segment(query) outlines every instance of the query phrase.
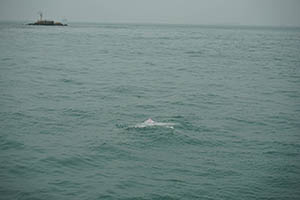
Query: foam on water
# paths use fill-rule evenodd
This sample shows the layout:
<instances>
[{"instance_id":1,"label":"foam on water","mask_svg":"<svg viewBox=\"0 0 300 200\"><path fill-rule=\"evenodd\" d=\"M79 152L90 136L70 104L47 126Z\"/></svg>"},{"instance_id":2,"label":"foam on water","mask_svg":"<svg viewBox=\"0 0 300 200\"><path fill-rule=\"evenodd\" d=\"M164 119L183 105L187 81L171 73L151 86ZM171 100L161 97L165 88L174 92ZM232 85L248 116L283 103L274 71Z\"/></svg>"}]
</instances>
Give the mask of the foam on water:
<instances>
[{"instance_id":1,"label":"foam on water","mask_svg":"<svg viewBox=\"0 0 300 200\"><path fill-rule=\"evenodd\" d=\"M150 117L149 119L145 121L142 123L137 124L133 127L138 128L154 127L164 127L174 129L174 127L175 123L169 123L159 122L153 121Z\"/></svg>"}]
</instances>

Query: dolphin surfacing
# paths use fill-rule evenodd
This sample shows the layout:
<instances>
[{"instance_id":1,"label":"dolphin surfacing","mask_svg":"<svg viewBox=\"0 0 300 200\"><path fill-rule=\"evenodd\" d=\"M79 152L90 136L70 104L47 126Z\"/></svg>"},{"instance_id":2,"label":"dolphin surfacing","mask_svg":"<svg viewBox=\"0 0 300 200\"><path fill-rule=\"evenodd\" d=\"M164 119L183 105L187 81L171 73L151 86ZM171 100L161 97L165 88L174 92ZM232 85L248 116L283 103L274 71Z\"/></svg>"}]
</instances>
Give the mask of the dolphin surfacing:
<instances>
[{"instance_id":1,"label":"dolphin surfacing","mask_svg":"<svg viewBox=\"0 0 300 200\"><path fill-rule=\"evenodd\" d=\"M149 119L148 119L142 123L138 124L135 125L135 128L139 128L152 127L158 126L163 127L174 129L174 125L176 124L172 123L166 123L153 121L150 117Z\"/></svg>"}]
</instances>

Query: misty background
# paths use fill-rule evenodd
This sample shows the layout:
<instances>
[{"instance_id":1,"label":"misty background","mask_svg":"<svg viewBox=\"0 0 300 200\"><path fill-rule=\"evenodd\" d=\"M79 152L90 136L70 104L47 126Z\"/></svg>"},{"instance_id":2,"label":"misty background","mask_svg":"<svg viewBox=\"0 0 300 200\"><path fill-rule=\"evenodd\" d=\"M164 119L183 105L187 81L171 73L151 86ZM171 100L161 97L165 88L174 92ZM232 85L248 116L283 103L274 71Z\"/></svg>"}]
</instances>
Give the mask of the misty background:
<instances>
[{"instance_id":1,"label":"misty background","mask_svg":"<svg viewBox=\"0 0 300 200\"><path fill-rule=\"evenodd\" d=\"M37 12L42 10L45 19L50 19L58 21L66 19L70 22L89 22L112 23L160 23L183 24L210 24L233 25L256 25L279 26L300 26L300 0L84 0L25 0L0 0L0 21L35 21L38 17Z\"/></svg>"}]
</instances>

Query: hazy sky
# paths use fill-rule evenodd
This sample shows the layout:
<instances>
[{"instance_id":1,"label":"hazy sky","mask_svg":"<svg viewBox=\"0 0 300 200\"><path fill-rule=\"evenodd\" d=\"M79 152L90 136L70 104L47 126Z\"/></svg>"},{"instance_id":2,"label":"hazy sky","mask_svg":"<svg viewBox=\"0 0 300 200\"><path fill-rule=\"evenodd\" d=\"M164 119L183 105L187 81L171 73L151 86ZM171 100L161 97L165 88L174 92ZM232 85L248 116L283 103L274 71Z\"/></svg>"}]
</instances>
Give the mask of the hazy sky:
<instances>
[{"instance_id":1,"label":"hazy sky","mask_svg":"<svg viewBox=\"0 0 300 200\"><path fill-rule=\"evenodd\" d=\"M190 24L232 24L253 25L300 26L300 0L0 0L0 20L15 20L30 21L38 19L37 11L43 11L45 18L59 21L65 18L70 22L74 21L81 22L110 22L149 23L167 23Z\"/></svg>"}]
</instances>

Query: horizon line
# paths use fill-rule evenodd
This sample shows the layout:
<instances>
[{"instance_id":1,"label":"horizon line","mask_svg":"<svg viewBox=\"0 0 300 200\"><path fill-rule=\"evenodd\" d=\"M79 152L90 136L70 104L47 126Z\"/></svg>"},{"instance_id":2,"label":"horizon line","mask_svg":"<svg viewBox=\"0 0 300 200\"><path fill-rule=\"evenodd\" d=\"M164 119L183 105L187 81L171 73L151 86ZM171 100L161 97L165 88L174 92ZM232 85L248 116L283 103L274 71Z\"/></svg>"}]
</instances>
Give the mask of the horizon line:
<instances>
[{"instance_id":1,"label":"horizon line","mask_svg":"<svg viewBox=\"0 0 300 200\"><path fill-rule=\"evenodd\" d=\"M77 20L71 21L67 20L67 24L73 23L76 24L81 24L79 23L86 24L123 24L142 25L166 25L193 26L217 26L222 27L220 26L227 27L259 27L264 28L262 27L269 28L300 28L300 25L281 25L261 24L249 24L229 23L182 23L162 22L133 22L127 21L129 22L123 21L106 21L108 22L100 21L75 21ZM17 22L26 23L30 21L28 20L4 19L0 19L0 22L13 22L15 23ZM57 20L52 20L55 21Z\"/></svg>"}]
</instances>

